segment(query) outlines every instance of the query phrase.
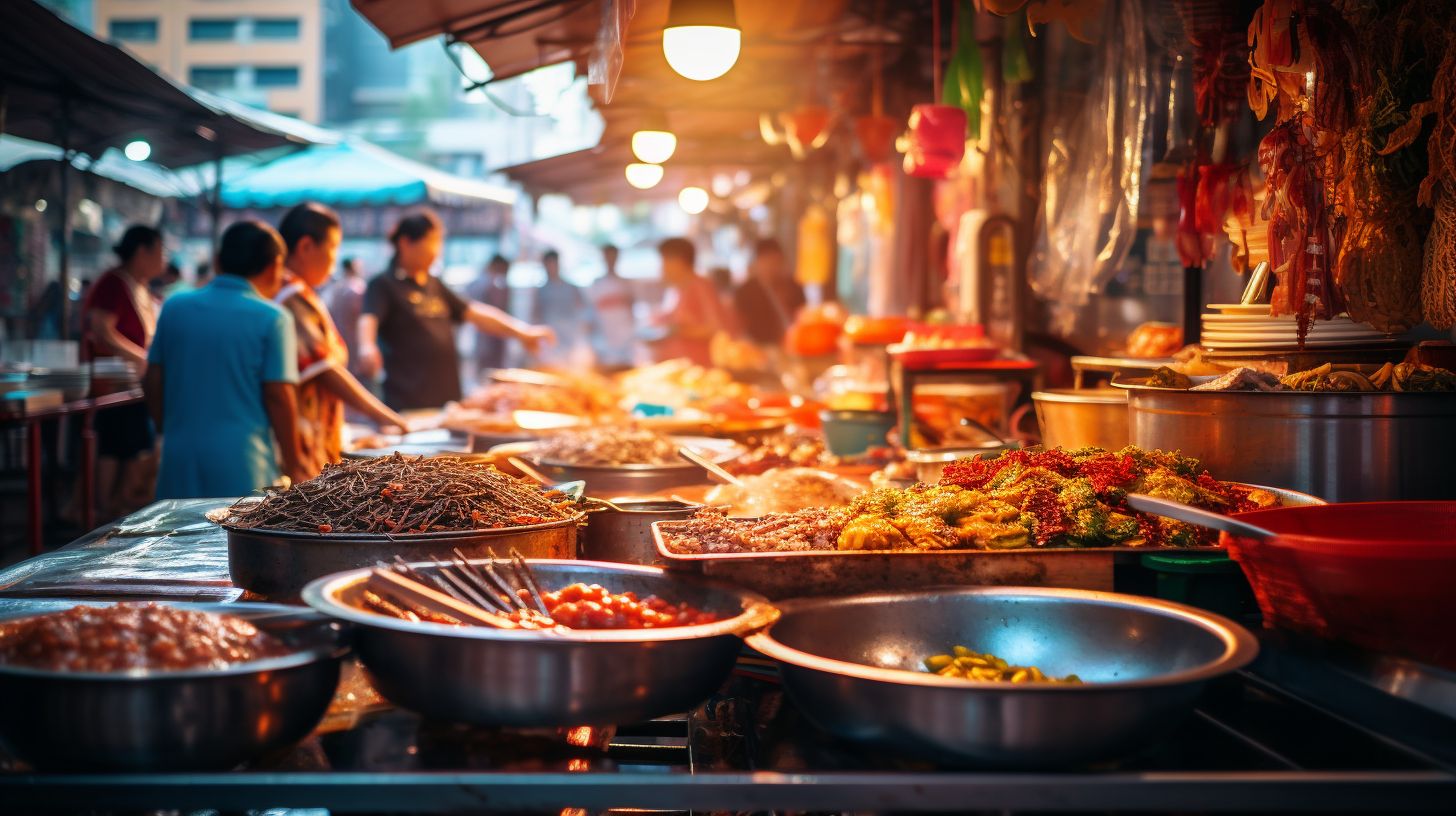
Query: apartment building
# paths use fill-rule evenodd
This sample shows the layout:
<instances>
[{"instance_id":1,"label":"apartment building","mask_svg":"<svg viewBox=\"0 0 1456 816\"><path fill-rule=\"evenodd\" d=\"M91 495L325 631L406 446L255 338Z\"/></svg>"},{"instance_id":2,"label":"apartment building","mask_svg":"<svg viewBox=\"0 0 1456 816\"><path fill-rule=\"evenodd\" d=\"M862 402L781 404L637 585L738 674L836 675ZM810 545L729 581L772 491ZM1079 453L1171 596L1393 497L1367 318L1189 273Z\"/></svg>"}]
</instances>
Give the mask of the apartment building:
<instances>
[{"instance_id":1,"label":"apartment building","mask_svg":"<svg viewBox=\"0 0 1456 816\"><path fill-rule=\"evenodd\" d=\"M175 80L224 95L244 103L318 123L323 114L324 26L323 0L94 0L94 30L96 35L124 45L140 59Z\"/></svg>"}]
</instances>

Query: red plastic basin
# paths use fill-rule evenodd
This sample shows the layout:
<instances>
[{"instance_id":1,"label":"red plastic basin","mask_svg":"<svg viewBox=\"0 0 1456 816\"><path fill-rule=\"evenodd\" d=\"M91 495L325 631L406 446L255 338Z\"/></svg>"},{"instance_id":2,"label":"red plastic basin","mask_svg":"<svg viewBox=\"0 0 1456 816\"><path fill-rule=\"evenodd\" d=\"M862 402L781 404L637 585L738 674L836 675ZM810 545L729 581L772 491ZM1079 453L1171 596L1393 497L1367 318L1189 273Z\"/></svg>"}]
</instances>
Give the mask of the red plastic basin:
<instances>
[{"instance_id":1,"label":"red plastic basin","mask_svg":"<svg viewBox=\"0 0 1456 816\"><path fill-rule=\"evenodd\" d=\"M1275 538L1263 541L1224 534L1221 541L1246 573L1268 625L1456 669L1456 502L1375 502L1270 509L1241 514L1239 518L1277 533Z\"/></svg>"}]
</instances>

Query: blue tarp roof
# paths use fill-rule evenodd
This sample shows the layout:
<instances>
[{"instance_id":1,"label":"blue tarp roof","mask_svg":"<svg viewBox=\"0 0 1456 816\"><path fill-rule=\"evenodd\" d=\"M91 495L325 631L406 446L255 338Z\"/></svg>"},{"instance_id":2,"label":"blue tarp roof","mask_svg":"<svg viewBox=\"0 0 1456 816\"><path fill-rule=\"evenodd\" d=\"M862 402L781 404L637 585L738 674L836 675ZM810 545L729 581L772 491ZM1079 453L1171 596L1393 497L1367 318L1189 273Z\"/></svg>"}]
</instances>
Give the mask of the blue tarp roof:
<instances>
[{"instance_id":1,"label":"blue tarp roof","mask_svg":"<svg viewBox=\"0 0 1456 816\"><path fill-rule=\"evenodd\" d=\"M408 205L426 203L461 206L491 202L513 204L517 193L508 188L476 180L460 178L362 141L348 139L336 144L311 146L258 166L236 171L229 167L223 172L222 203L231 209L290 207L305 201L316 201L333 206Z\"/></svg>"}]
</instances>

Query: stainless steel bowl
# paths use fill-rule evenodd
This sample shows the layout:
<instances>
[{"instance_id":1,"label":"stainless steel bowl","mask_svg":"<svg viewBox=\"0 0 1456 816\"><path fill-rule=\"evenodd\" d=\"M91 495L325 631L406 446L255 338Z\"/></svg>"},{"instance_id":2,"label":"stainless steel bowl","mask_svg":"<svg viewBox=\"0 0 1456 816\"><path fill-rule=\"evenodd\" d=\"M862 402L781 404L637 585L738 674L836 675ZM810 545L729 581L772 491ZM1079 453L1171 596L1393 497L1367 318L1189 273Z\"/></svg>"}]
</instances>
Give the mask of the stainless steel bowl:
<instances>
[{"instance_id":1,"label":"stainless steel bowl","mask_svg":"<svg viewBox=\"0 0 1456 816\"><path fill-rule=\"evenodd\" d=\"M703 505L672 500L638 499L623 499L608 503L588 499L587 523L579 535L579 554L582 559L656 566L662 562L656 547L652 526L656 521L680 521L691 518Z\"/></svg>"},{"instance_id":2,"label":"stainless steel bowl","mask_svg":"<svg viewBox=\"0 0 1456 816\"><path fill-rule=\"evenodd\" d=\"M42 770L174 771L223 770L293 743L310 733L324 714L339 682L340 660L347 651L344 626L310 610L266 604L176 604L181 607L248 617L295 648L291 655L218 669L124 673L56 672L0 665L0 740L15 755Z\"/></svg>"},{"instance_id":3,"label":"stainless steel bowl","mask_svg":"<svg viewBox=\"0 0 1456 816\"><path fill-rule=\"evenodd\" d=\"M534 453L537 442L500 445L490 449L490 454L498 456L520 456L528 461L547 478L557 483L581 480L586 481L586 495L599 498L611 498L621 496L646 496L675 488L709 483L709 478L702 468L685 460L659 465L638 464L608 465L586 465L540 458ZM692 447L720 465L740 455L743 449L731 441L701 437L672 437L678 444Z\"/></svg>"},{"instance_id":4,"label":"stainless steel bowl","mask_svg":"<svg viewBox=\"0 0 1456 816\"><path fill-rule=\"evenodd\" d=\"M916 477L917 481L929 484L938 483L946 465L958 460L978 456L988 459L994 458L1008 451L1019 449L1020 443L1013 441L989 441L981 445L973 446L960 445L923 449L914 449L906 452L906 459L915 466Z\"/></svg>"},{"instance_id":5,"label":"stainless steel bowl","mask_svg":"<svg viewBox=\"0 0 1456 816\"><path fill-rule=\"evenodd\" d=\"M275 601L296 602L303 587L312 580L344 570L365 567L399 556L409 561L447 559L456 547L469 556L486 557L492 549L503 556L515 548L527 557L550 558L574 558L577 553L578 528L586 517L581 512L570 518L541 524L469 531L395 535L337 533L321 534L259 529L227 528L229 567L232 580L237 585Z\"/></svg>"},{"instance_id":6,"label":"stainless steel bowl","mask_svg":"<svg viewBox=\"0 0 1456 816\"><path fill-rule=\"evenodd\" d=\"M979 588L937 590L784 603L781 619L768 630L747 638L750 646L779 661L786 689L800 708L820 727L843 738L866 741L940 761L1007 767L1063 766L1122 756L1143 747L1173 728L1191 708L1207 680L1248 665L1258 653L1252 634L1226 619L1183 605L1118 594L1063 589ZM1036 665L1052 677L1077 673L1085 684L974 683L921 672L922 660L957 645L994 654L1017 665Z\"/></svg>"},{"instance_id":7,"label":"stainless steel bowl","mask_svg":"<svg viewBox=\"0 0 1456 816\"><path fill-rule=\"evenodd\" d=\"M1110 450L1120 450L1129 444L1127 396L1125 392L1112 389L1053 389L1034 392L1032 396L1043 443L1046 447L1062 447L1068 449L1099 447Z\"/></svg>"},{"instance_id":8,"label":"stainless steel bowl","mask_svg":"<svg viewBox=\"0 0 1456 816\"><path fill-rule=\"evenodd\" d=\"M368 570L349 571L312 582L303 592L304 601L320 612L355 624L355 646L376 687L388 700L431 718L489 726L538 727L632 722L688 709L710 696L729 674L741 646L738 635L767 623L776 613L761 597L720 584L670 575L657 568L586 562L531 560L531 564L544 589L556 589L575 582L598 583L615 592L653 593L670 601L685 601L725 618L712 624L647 630L604 630L552 633L414 623L362 610L357 604ZM435 564L416 564L416 568L429 571Z\"/></svg>"}]
</instances>

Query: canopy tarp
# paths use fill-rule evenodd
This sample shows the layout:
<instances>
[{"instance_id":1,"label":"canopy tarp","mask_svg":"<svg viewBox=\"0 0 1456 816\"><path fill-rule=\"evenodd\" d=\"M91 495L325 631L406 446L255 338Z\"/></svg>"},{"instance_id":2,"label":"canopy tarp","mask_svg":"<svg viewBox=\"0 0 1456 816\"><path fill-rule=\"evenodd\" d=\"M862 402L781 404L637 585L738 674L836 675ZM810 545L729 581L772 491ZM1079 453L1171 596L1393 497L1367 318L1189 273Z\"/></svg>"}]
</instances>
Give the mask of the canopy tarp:
<instances>
[{"instance_id":1,"label":"canopy tarp","mask_svg":"<svg viewBox=\"0 0 1456 816\"><path fill-rule=\"evenodd\" d=\"M123 184L145 193L161 198L173 198L187 195L191 192L175 175L163 168L146 163L131 162L114 150L109 150L95 160L84 156L73 156L71 163L75 169ZM0 136L0 175L32 161L62 161L63 151L58 147L11 136Z\"/></svg>"},{"instance_id":2,"label":"canopy tarp","mask_svg":"<svg viewBox=\"0 0 1456 816\"><path fill-rule=\"evenodd\" d=\"M229 208L266 208L289 207L307 200L338 207L405 205L428 203L457 206L485 203L513 204L516 192L498 185L457 177L365 142L349 139L337 144L312 146L231 176L225 172L222 187L222 203Z\"/></svg>"},{"instance_id":3,"label":"canopy tarp","mask_svg":"<svg viewBox=\"0 0 1456 816\"><path fill-rule=\"evenodd\" d=\"M32 0L10 0L0 5L0 132L95 155L138 138L150 142L154 162L171 168L192 165L226 156L310 141L302 135L244 118L195 98L121 49L85 33Z\"/></svg>"}]
</instances>

